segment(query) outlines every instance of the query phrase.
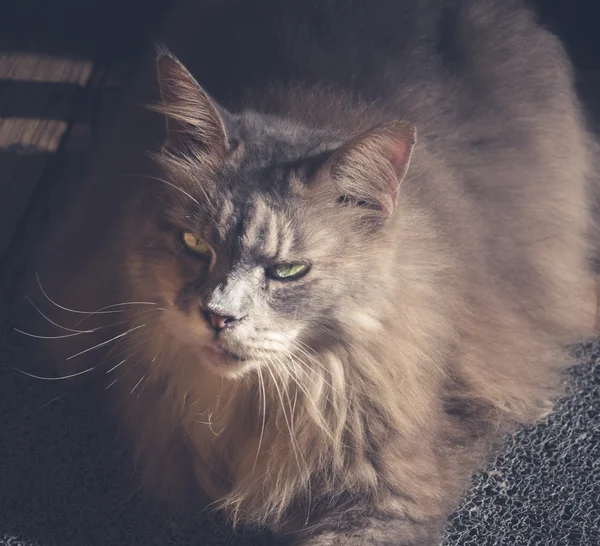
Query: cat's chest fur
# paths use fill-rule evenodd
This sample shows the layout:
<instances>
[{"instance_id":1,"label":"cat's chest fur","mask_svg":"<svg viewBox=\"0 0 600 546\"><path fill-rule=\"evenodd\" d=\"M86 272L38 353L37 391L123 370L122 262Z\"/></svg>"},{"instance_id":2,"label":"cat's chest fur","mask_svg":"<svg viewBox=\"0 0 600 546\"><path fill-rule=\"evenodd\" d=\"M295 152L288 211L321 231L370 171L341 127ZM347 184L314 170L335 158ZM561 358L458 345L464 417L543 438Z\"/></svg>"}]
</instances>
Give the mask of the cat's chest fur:
<instances>
[{"instance_id":1,"label":"cat's chest fur","mask_svg":"<svg viewBox=\"0 0 600 546\"><path fill-rule=\"evenodd\" d=\"M177 442L181 437L192 454L189 460L194 473L204 493L213 501L219 500L230 492L232 485L255 472L262 474L261 468L264 464L265 443L259 450L260 432L259 423L265 415L269 402L263 398L264 394L258 394L253 381L238 381L218 376L204 368L199 356L171 340L158 337L150 343L148 355L155 353L162 362L154 362L157 370L170 370L168 374L149 375L148 380L136 402L129 405L129 411L144 414L155 425L151 428L161 434L170 429L178 431ZM136 377L132 375L130 382L136 381Z\"/></svg>"}]
</instances>

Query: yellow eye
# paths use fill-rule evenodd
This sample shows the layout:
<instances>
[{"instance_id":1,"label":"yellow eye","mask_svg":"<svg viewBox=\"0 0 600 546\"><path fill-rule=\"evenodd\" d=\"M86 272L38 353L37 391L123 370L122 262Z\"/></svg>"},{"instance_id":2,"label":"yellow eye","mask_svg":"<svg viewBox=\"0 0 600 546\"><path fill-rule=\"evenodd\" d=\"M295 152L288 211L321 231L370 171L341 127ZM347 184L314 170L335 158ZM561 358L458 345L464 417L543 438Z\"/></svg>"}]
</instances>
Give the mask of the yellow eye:
<instances>
[{"instance_id":1,"label":"yellow eye","mask_svg":"<svg viewBox=\"0 0 600 546\"><path fill-rule=\"evenodd\" d=\"M190 232L184 232L182 235L182 241L185 246L190 250L195 253L199 255L206 256L211 256L212 253L210 245Z\"/></svg>"},{"instance_id":2,"label":"yellow eye","mask_svg":"<svg viewBox=\"0 0 600 546\"><path fill-rule=\"evenodd\" d=\"M269 276L275 279L286 280L292 280L297 279L305 275L309 269L309 265L305 263L280 263L282 264L277 264L267 269L267 272Z\"/></svg>"}]
</instances>

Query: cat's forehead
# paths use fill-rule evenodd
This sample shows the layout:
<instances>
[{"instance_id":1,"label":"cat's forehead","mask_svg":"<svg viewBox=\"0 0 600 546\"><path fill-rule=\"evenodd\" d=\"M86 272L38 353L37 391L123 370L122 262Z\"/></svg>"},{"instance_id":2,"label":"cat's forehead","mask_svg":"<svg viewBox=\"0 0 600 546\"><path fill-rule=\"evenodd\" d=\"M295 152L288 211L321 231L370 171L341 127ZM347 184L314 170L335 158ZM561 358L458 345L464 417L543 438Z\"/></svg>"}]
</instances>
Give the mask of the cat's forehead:
<instances>
[{"instance_id":1,"label":"cat's forehead","mask_svg":"<svg viewBox=\"0 0 600 546\"><path fill-rule=\"evenodd\" d=\"M282 204L289 203L290 198L303 192L310 183L324 160L338 144L330 134L294 124L276 117L248 113L237 118L235 123L228 127L234 150L228 163L216 177L216 186L226 200L231 201L233 208L239 209L247 205L258 210L266 210L263 205L254 205L254 203L268 203L269 207L281 210Z\"/></svg>"},{"instance_id":2,"label":"cat's forehead","mask_svg":"<svg viewBox=\"0 0 600 546\"><path fill-rule=\"evenodd\" d=\"M213 218L212 227L213 237L217 238L223 246L229 247L235 253L255 259L270 261L287 256L298 246L302 238L290 207L285 207L281 202L271 199L268 195L257 193L242 203L231 199L222 201Z\"/></svg>"},{"instance_id":3,"label":"cat's forehead","mask_svg":"<svg viewBox=\"0 0 600 546\"><path fill-rule=\"evenodd\" d=\"M275 116L246 112L234 118L230 125L231 137L241 143L242 150L241 157L242 167L252 169L275 170L279 167L292 166L306 159L319 155L336 147L339 143L335 134L327 131L315 129Z\"/></svg>"},{"instance_id":4,"label":"cat's forehead","mask_svg":"<svg viewBox=\"0 0 600 546\"><path fill-rule=\"evenodd\" d=\"M266 258L271 259L287 255L296 241L296 231L285 209L262 196L257 196L246 210L241 226L241 232L240 243L242 248L251 254L259 253Z\"/></svg>"},{"instance_id":5,"label":"cat's forehead","mask_svg":"<svg viewBox=\"0 0 600 546\"><path fill-rule=\"evenodd\" d=\"M235 122L228 126L230 140L236 141L233 160L214 178L213 190L209 192L210 210L209 217L205 218L208 228L221 244L243 253L258 255L268 259L285 256L302 245L302 211L307 208L310 183L325 158L337 144L329 134L319 132L272 117L250 113L236 118ZM202 200L207 197L200 191L197 199Z\"/></svg>"},{"instance_id":6,"label":"cat's forehead","mask_svg":"<svg viewBox=\"0 0 600 546\"><path fill-rule=\"evenodd\" d=\"M215 211L221 231L231 231L237 223L236 230L247 230L246 242L263 235L269 222L274 226L282 223L284 218L288 217L297 197L304 193L322 159L322 150L331 144L307 129L291 126L275 118L269 122L269 118L251 116L248 123L244 122L233 130L232 138L239 140L232 165L218 173L215 181L219 200Z\"/></svg>"}]
</instances>

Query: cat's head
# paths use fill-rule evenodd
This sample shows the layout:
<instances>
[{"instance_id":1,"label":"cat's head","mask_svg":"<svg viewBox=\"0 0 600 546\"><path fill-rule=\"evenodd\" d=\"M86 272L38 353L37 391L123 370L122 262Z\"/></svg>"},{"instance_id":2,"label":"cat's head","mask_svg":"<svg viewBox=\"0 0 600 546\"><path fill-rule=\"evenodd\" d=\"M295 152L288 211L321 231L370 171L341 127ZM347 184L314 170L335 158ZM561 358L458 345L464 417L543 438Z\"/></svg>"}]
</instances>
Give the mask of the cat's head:
<instances>
[{"instance_id":1,"label":"cat's head","mask_svg":"<svg viewBox=\"0 0 600 546\"><path fill-rule=\"evenodd\" d=\"M247 111L233 115L214 103L179 61L165 53L158 58L158 78L163 102L158 108L166 119L166 141L156 157L161 183L154 187L145 209L145 222L135 238L133 280L140 295L158 301L167 309L161 316L168 331L188 345L212 369L225 375L236 374L266 361L284 367L296 354L310 359L313 352L349 338L348 333L358 328L376 336L382 327L379 306L393 268L393 227L400 183L406 175L415 139L415 128L407 122L391 122L357 135L347 135L311 128L276 117Z\"/></svg>"}]
</instances>

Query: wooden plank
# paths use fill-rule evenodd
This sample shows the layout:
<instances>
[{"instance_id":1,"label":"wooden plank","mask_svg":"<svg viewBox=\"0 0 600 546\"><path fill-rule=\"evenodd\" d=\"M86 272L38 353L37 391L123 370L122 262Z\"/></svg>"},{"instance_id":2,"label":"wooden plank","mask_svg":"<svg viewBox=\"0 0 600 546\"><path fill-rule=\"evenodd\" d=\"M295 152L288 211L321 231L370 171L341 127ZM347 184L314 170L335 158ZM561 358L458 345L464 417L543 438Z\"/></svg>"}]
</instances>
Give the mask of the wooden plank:
<instances>
[{"instance_id":1,"label":"wooden plank","mask_svg":"<svg viewBox=\"0 0 600 546\"><path fill-rule=\"evenodd\" d=\"M89 61L33 54L15 53L2 53L0 57L0 257L6 248L35 188L49 163L54 157L73 117L80 97L92 73L93 63Z\"/></svg>"}]
</instances>

